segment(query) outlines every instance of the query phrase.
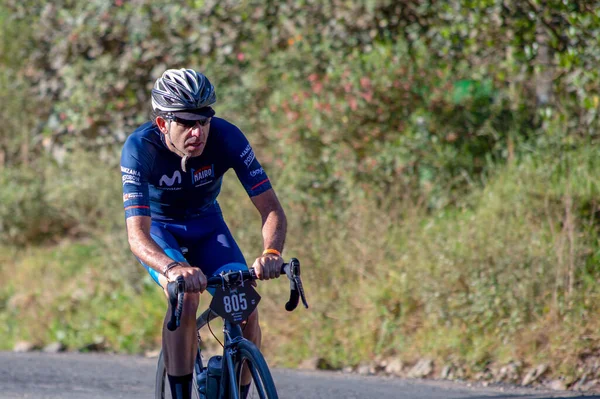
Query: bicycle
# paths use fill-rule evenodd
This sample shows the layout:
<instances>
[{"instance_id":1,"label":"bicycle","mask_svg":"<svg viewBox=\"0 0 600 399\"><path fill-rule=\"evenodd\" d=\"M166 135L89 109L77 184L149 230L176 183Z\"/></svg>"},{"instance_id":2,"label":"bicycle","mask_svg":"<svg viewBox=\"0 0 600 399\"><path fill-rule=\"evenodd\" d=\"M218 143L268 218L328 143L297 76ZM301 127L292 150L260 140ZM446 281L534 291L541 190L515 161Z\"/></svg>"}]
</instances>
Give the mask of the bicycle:
<instances>
[{"instance_id":1,"label":"bicycle","mask_svg":"<svg viewBox=\"0 0 600 399\"><path fill-rule=\"evenodd\" d=\"M213 276L207 279L207 288L215 288L216 291L210 305L196 320L198 335L198 347L193 374L193 396L199 399L240 399L242 370L247 367L252 377L253 388L261 399L277 399L278 395L274 382L267 364L259 349L251 342L244 338L239 324L251 314L258 305L260 297L251 284L243 284L257 279L253 268L245 271L235 271ZM205 367L202 362L199 330L216 317L221 317L224 321L223 333L224 337L222 356L212 356ZM300 277L300 262L295 258L291 258L289 262L283 265L281 273L285 273L290 281L290 297L285 306L287 311L293 311L297 306L301 297L305 309L308 307ZM166 327L172 331L178 327L183 305L183 296L185 289L183 278L179 277L175 282L170 282L167 288L173 311ZM165 399L171 397L162 351L158 360L156 379L155 394L156 399Z\"/></svg>"}]
</instances>

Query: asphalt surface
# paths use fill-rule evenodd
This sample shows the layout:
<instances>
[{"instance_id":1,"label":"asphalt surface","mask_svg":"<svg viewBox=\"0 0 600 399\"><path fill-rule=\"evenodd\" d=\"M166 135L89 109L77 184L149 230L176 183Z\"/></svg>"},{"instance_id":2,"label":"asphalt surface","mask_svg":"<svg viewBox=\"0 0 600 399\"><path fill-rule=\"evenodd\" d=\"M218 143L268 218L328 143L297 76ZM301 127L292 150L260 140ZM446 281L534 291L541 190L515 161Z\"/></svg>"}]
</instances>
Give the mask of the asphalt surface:
<instances>
[{"instance_id":1,"label":"asphalt surface","mask_svg":"<svg viewBox=\"0 0 600 399\"><path fill-rule=\"evenodd\" d=\"M37 352L23 353L0 352L0 398L104 399L111 398L153 398L155 373L157 359L132 356L70 353L49 354ZM410 380L386 377L368 376L330 372L275 369L273 374L281 399L319 398L334 399L338 398L417 399L450 399L519 398L540 399L577 397L582 395L574 392L555 392L509 387L487 387L444 381ZM585 396L591 398L600 399L600 396Z\"/></svg>"}]
</instances>

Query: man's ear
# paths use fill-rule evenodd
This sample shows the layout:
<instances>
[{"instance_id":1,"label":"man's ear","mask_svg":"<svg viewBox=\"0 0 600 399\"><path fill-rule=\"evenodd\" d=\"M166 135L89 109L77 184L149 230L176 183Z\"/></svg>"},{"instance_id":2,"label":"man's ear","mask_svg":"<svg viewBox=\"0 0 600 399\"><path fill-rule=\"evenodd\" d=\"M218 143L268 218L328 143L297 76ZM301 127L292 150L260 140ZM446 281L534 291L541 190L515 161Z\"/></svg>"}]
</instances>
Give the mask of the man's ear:
<instances>
[{"instance_id":1,"label":"man's ear","mask_svg":"<svg viewBox=\"0 0 600 399\"><path fill-rule=\"evenodd\" d=\"M167 120L160 116L157 116L155 122L159 129L163 134L167 134L168 132L168 126L167 126L169 122Z\"/></svg>"}]
</instances>

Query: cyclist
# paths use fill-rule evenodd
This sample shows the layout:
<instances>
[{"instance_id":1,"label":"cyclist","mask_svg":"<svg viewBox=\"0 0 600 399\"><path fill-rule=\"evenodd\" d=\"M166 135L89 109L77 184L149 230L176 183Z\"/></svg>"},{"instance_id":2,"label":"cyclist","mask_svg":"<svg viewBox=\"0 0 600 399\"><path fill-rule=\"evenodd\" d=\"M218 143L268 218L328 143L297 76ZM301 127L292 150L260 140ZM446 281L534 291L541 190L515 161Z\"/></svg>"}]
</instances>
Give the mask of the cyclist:
<instances>
[{"instance_id":1,"label":"cyclist","mask_svg":"<svg viewBox=\"0 0 600 399\"><path fill-rule=\"evenodd\" d=\"M279 277L283 261L281 257L286 233L286 217L267 176L243 133L234 125L224 119L216 117L212 106L216 101L215 89L205 75L191 69L168 69L157 79L152 90L152 120L138 127L127 139L122 150L121 165L124 204L128 239L131 250L156 282L166 291L166 284L180 276L184 276L186 291L180 328L173 332L167 330L166 323L171 310L169 305L162 333L163 352L173 398L190 398L194 363L197 344L195 322L200 293L206 289L206 278L225 270L247 270L245 260L225 222L217 200L224 173L232 168L261 216L264 251L253 263L258 279L264 280ZM261 336L257 310L247 319L243 335L260 348ZM189 252L184 259L181 247L187 247ZM248 390L250 379L249 374L243 382Z\"/></svg>"}]
</instances>

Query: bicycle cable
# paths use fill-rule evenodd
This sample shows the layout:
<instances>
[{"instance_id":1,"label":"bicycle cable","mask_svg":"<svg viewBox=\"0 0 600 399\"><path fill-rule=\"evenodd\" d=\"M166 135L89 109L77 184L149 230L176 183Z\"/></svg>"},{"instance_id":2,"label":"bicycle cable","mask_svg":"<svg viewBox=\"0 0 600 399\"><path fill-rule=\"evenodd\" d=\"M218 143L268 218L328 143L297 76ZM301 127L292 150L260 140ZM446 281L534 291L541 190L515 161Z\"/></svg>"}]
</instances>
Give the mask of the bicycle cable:
<instances>
[{"instance_id":1,"label":"bicycle cable","mask_svg":"<svg viewBox=\"0 0 600 399\"><path fill-rule=\"evenodd\" d=\"M208 318L207 323L208 328L210 332L220 345L224 348L224 344L222 343L221 342L213 331L210 325L210 318Z\"/></svg>"}]
</instances>

